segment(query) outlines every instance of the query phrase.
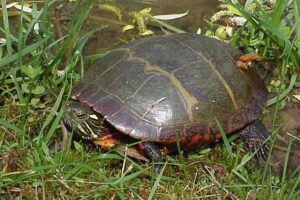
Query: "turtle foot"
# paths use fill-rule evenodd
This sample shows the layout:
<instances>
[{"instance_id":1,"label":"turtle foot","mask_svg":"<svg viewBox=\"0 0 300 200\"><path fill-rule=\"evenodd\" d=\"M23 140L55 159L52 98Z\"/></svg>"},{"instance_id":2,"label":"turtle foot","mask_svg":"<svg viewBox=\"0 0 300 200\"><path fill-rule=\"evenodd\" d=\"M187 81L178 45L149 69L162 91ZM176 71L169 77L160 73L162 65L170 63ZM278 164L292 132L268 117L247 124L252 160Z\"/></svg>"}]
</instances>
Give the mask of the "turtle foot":
<instances>
[{"instance_id":1,"label":"turtle foot","mask_svg":"<svg viewBox=\"0 0 300 200\"><path fill-rule=\"evenodd\" d=\"M151 142L144 142L141 144L141 148L145 153L150 160L155 163L154 167L154 171L157 173L160 173L162 166L162 165L158 163L163 161L163 157L159 148L157 145Z\"/></svg>"},{"instance_id":2,"label":"turtle foot","mask_svg":"<svg viewBox=\"0 0 300 200\"><path fill-rule=\"evenodd\" d=\"M264 125L260 122L256 120L238 133L240 136L244 141L247 147L251 152L255 154L257 160L261 160L266 161L268 157L269 149L269 147L265 141L268 139L269 135L267 130Z\"/></svg>"}]
</instances>

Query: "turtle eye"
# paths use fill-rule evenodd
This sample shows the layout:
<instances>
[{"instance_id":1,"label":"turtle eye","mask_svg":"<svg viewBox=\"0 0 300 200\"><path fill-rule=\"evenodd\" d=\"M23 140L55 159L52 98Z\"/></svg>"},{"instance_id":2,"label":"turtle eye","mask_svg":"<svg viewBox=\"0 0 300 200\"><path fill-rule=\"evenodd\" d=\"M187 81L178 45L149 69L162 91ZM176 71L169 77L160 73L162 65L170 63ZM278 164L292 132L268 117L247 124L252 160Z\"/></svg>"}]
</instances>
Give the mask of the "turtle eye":
<instances>
[{"instance_id":1,"label":"turtle eye","mask_svg":"<svg viewBox=\"0 0 300 200\"><path fill-rule=\"evenodd\" d=\"M77 118L82 119L86 118L87 114L81 110L74 109L74 114Z\"/></svg>"}]
</instances>

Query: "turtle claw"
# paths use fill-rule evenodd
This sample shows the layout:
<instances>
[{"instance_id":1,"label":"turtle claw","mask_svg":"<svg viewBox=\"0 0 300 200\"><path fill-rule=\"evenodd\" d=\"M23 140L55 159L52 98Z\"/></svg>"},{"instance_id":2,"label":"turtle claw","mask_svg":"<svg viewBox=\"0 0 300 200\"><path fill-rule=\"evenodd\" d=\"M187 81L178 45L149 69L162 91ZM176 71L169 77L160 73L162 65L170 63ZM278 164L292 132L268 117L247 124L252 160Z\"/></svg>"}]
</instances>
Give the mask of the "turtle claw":
<instances>
[{"instance_id":1,"label":"turtle claw","mask_svg":"<svg viewBox=\"0 0 300 200\"><path fill-rule=\"evenodd\" d=\"M153 168L154 172L157 174L159 174L160 173L162 169L162 165L160 164L155 164Z\"/></svg>"},{"instance_id":2,"label":"turtle claw","mask_svg":"<svg viewBox=\"0 0 300 200\"><path fill-rule=\"evenodd\" d=\"M244 141L247 147L251 152L255 154L256 159L259 161L266 161L268 157L269 150L269 146L264 142L268 139L268 132L264 125L262 124L258 121L254 121L253 123L249 125L239 132L239 134Z\"/></svg>"},{"instance_id":3,"label":"turtle claw","mask_svg":"<svg viewBox=\"0 0 300 200\"><path fill-rule=\"evenodd\" d=\"M254 147L253 152L255 152L255 156L257 160L261 160L266 161L268 157L269 148L268 145L260 143L262 142L260 141L258 141L254 143Z\"/></svg>"}]
</instances>

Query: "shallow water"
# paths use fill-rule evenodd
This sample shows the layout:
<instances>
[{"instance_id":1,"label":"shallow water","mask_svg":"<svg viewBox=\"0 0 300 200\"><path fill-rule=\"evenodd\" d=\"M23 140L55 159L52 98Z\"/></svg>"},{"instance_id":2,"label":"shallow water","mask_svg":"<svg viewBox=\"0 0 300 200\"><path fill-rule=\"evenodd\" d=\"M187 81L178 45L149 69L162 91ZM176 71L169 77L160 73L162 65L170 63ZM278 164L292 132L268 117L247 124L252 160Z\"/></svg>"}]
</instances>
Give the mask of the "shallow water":
<instances>
[{"instance_id":1,"label":"shallow water","mask_svg":"<svg viewBox=\"0 0 300 200\"><path fill-rule=\"evenodd\" d=\"M103 25L108 25L109 27L95 34L88 43L85 54L91 54L102 51L113 49L131 40L136 39L138 33L131 31L123 33L122 29L125 25L130 24L130 20L125 16L130 12L135 11L139 11L145 8L151 8L151 15L162 15L183 13L189 11L188 15L178 19L167 21L167 23L188 32L196 32L200 27L203 31L205 24L205 19L209 19L212 14L217 11L218 0L213 0L209 1L205 0L188 0L184 1L180 0L166 0L162 1L154 0L145 1L123 0L117 0L115 5L121 8L125 14L120 21L114 14L97 9L100 3L94 3L93 7L86 22L84 29L87 31ZM161 34L163 33L158 25L153 25L147 27L156 33L154 34Z\"/></svg>"},{"instance_id":2,"label":"shallow water","mask_svg":"<svg viewBox=\"0 0 300 200\"><path fill-rule=\"evenodd\" d=\"M190 32L196 32L198 28L202 28L205 24L205 19L207 19L217 10L218 0L210 0L212 1L204 0L184 0L186 1L178 0L166 0L160 1L158 0L154 1L150 1L154 3L139 3L135 1L129 0L120 0L116 2L122 7L129 10L139 10L148 7L152 7L152 15L162 15L178 13L183 13L189 11L188 15L180 19L168 21L172 24L178 28Z\"/></svg>"}]
</instances>

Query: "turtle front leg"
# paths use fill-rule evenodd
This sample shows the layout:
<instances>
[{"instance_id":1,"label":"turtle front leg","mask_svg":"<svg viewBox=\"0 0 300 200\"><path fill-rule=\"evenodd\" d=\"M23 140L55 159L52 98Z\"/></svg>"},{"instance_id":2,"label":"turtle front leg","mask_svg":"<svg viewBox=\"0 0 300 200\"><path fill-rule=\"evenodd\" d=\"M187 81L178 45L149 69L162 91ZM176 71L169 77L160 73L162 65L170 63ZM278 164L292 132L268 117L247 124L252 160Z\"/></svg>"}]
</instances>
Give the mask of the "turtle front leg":
<instances>
[{"instance_id":1,"label":"turtle front leg","mask_svg":"<svg viewBox=\"0 0 300 200\"><path fill-rule=\"evenodd\" d=\"M265 142L269 136L267 129L265 127L260 121L256 120L238 133L241 138L242 138L246 145L252 153L255 153L256 158L259 160L267 160L269 149L268 145Z\"/></svg>"},{"instance_id":2,"label":"turtle front leg","mask_svg":"<svg viewBox=\"0 0 300 200\"><path fill-rule=\"evenodd\" d=\"M152 162L157 163L162 162L163 158L162 154L159 148L155 143L151 142L142 142L140 145L140 147L141 149ZM158 173L161 171L162 167L162 165L160 164L155 164L154 166L154 170L157 174Z\"/></svg>"}]
</instances>

